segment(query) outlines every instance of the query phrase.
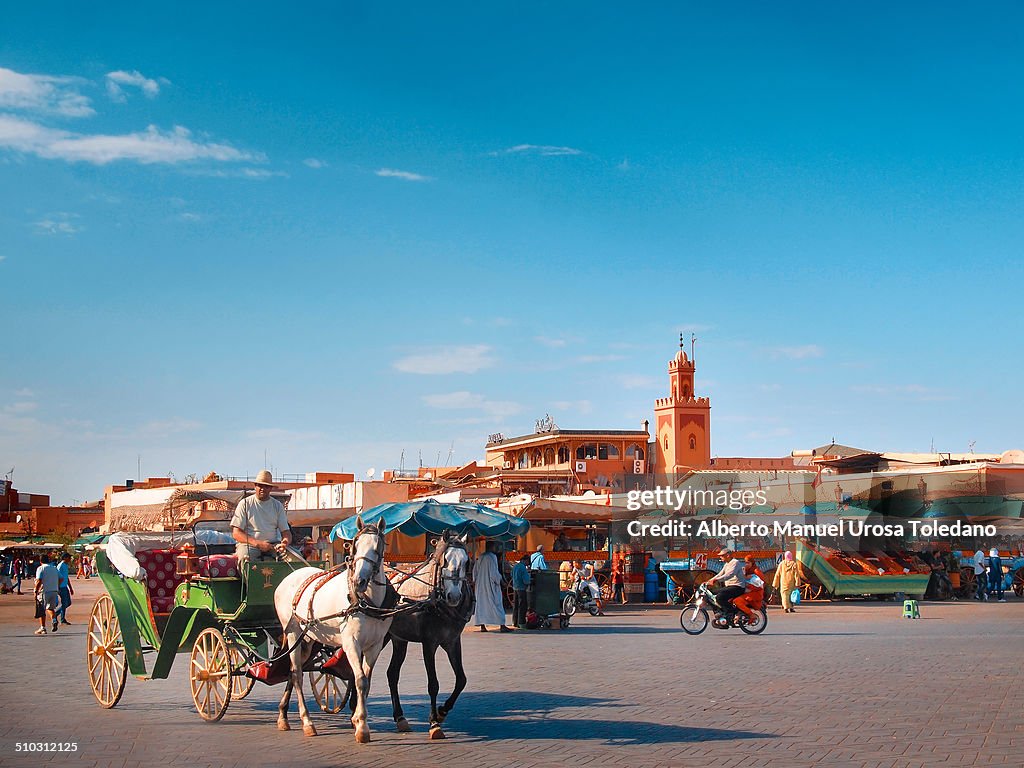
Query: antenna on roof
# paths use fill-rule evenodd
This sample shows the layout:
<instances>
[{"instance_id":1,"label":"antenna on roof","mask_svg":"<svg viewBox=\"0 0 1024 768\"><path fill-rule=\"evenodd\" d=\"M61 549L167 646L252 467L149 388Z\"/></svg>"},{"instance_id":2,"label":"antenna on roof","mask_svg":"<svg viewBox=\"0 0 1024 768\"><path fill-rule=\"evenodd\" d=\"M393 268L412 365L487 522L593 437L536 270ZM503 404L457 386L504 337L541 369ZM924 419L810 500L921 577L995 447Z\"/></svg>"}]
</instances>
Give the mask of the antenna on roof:
<instances>
[{"instance_id":1,"label":"antenna on roof","mask_svg":"<svg viewBox=\"0 0 1024 768\"><path fill-rule=\"evenodd\" d=\"M454 439L451 443L450 451L446 459L445 466L450 466L452 457L454 452Z\"/></svg>"}]
</instances>

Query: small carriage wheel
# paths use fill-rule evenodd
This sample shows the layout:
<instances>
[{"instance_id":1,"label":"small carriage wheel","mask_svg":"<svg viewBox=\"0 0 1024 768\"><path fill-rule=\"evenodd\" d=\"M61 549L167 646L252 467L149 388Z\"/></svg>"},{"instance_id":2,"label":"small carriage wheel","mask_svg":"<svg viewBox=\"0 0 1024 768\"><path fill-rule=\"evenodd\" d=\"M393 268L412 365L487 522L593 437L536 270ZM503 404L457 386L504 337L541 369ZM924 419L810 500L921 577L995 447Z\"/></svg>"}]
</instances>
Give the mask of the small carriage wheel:
<instances>
[{"instance_id":1,"label":"small carriage wheel","mask_svg":"<svg viewBox=\"0 0 1024 768\"><path fill-rule=\"evenodd\" d=\"M308 676L308 681L314 697L323 712L331 714L336 714L342 712L347 696L347 691L342 691L337 678L333 675L318 671L309 671Z\"/></svg>"},{"instance_id":2,"label":"small carriage wheel","mask_svg":"<svg viewBox=\"0 0 1024 768\"><path fill-rule=\"evenodd\" d=\"M247 665L247 657L237 645L231 644L229 648L231 660L231 668L233 673L231 677L231 698L238 701L245 699L252 690L256 682L254 677L244 674ZM241 671L243 674L233 674Z\"/></svg>"},{"instance_id":3,"label":"small carriage wheel","mask_svg":"<svg viewBox=\"0 0 1024 768\"><path fill-rule=\"evenodd\" d=\"M1020 568L1014 572L1012 584L1012 588L1017 597L1024 596L1024 568Z\"/></svg>"},{"instance_id":4,"label":"small carriage wheel","mask_svg":"<svg viewBox=\"0 0 1024 768\"><path fill-rule=\"evenodd\" d=\"M90 615L87 633L87 665L91 688L100 706L108 709L114 707L122 696L127 676L127 667L123 639L113 602L109 595L103 594L95 601Z\"/></svg>"},{"instance_id":5,"label":"small carriage wheel","mask_svg":"<svg viewBox=\"0 0 1024 768\"><path fill-rule=\"evenodd\" d=\"M225 638L219 629L212 627L203 630L197 637L191 653L190 666L190 684L192 697L199 715L208 722L215 722L222 718L230 703L233 685L231 678L232 661Z\"/></svg>"}]
</instances>

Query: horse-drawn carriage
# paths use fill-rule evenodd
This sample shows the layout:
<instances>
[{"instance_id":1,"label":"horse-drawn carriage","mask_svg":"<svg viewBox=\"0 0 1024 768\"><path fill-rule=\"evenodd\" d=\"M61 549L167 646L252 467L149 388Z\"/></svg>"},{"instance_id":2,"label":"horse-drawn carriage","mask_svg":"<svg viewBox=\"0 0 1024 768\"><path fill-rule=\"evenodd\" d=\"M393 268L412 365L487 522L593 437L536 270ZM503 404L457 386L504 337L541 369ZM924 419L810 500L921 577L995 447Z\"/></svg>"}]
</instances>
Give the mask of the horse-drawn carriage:
<instances>
[{"instance_id":1,"label":"horse-drawn carriage","mask_svg":"<svg viewBox=\"0 0 1024 768\"><path fill-rule=\"evenodd\" d=\"M217 721L224 715L232 699L244 699L251 691L256 679L247 673L253 664L273 655L282 631L274 608L274 592L282 580L297 567L307 565L295 552L286 561L238 562L233 541L225 523L196 523L192 530L163 533L118 533L110 537L106 550L96 552L97 571L107 591L93 605L87 630L87 669L93 693L102 708L115 707L122 696L128 672L140 679L166 679L178 653L189 653L190 688L197 711L204 720ZM340 711L340 690L336 680L310 665L310 683L316 699L324 711Z\"/></svg>"},{"instance_id":2,"label":"horse-drawn carriage","mask_svg":"<svg viewBox=\"0 0 1024 768\"><path fill-rule=\"evenodd\" d=\"M473 609L465 538L471 535L494 538L519 536L530 524L498 513L457 511L434 504L419 505L420 514L386 505L366 512L370 524L357 517L341 523L331 535L348 539L349 557L343 565L327 571L311 565L290 549L284 560L237 561L227 523L197 523L191 530L163 533L115 534L97 557L97 570L107 591L93 605L87 632L87 670L94 695L103 708L115 707L122 695L128 672L142 679L166 679L177 654L188 652L190 689L196 709L205 721L219 721L232 700L247 697L257 679L269 684L288 681L279 709L278 729L288 730L287 711L292 690L299 689L299 710L306 735L316 734L301 694L302 675L307 672L317 702L324 711L336 713L352 701L356 741L369 741L365 705L369 687L369 672L388 637L395 647L388 673L398 730L409 730L398 701L397 684L407 642L422 642L430 651L429 675L436 682L432 659L437 646L445 647L456 673L456 688L442 707L437 707L435 682L431 704L431 738L443 738L440 726L466 681L461 664L461 632ZM439 534L438 547L405 585L391 585L384 577L385 533L398 528ZM147 669L146 656L156 656ZM337 680L348 683L344 692Z\"/></svg>"}]
</instances>

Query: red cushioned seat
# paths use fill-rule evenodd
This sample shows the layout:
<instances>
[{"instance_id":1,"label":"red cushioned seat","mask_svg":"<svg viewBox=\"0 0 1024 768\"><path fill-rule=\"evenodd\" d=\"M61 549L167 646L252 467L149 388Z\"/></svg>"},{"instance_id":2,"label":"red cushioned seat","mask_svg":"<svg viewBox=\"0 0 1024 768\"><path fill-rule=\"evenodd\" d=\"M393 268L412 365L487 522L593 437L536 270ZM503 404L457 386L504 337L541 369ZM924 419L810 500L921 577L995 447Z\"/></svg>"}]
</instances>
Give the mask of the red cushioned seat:
<instances>
[{"instance_id":1,"label":"red cushioned seat","mask_svg":"<svg viewBox=\"0 0 1024 768\"><path fill-rule=\"evenodd\" d=\"M212 578L223 578L238 577L239 573L237 556L233 555L225 555L211 555L198 558L198 567L197 571L200 576Z\"/></svg>"},{"instance_id":2,"label":"red cushioned seat","mask_svg":"<svg viewBox=\"0 0 1024 768\"><path fill-rule=\"evenodd\" d=\"M168 613L174 608L174 589L183 581L183 577L179 576L176 571L176 557L180 553L176 550L149 550L136 553L136 557L140 565L146 572L146 584L149 594L151 606L154 613Z\"/></svg>"}]
</instances>

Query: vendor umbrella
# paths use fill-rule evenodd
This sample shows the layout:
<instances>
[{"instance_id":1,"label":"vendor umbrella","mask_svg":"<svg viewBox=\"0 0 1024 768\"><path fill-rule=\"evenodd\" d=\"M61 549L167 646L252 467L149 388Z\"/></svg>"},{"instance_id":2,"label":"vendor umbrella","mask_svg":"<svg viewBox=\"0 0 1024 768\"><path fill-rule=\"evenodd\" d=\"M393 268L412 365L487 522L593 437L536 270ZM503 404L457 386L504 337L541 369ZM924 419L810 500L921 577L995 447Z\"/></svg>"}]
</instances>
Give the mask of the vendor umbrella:
<instances>
[{"instance_id":1,"label":"vendor umbrella","mask_svg":"<svg viewBox=\"0 0 1024 768\"><path fill-rule=\"evenodd\" d=\"M454 530L460 535L468 533L471 537L510 540L526 534L531 524L527 521L482 505L465 503L442 503L432 499L420 501L382 504L363 511L358 516L364 524L383 523L385 534L397 530L409 536L416 536L424 534L439 535L448 530ZM349 540L354 538L358 530L356 517L351 517L335 525L330 534L330 540L342 539Z\"/></svg>"}]
</instances>

